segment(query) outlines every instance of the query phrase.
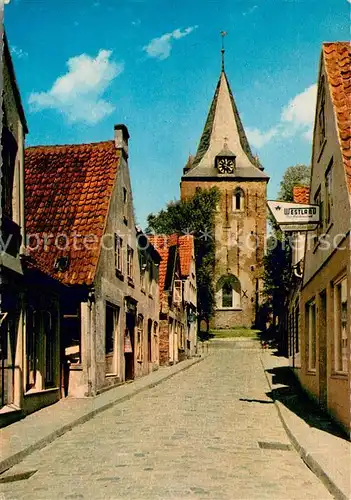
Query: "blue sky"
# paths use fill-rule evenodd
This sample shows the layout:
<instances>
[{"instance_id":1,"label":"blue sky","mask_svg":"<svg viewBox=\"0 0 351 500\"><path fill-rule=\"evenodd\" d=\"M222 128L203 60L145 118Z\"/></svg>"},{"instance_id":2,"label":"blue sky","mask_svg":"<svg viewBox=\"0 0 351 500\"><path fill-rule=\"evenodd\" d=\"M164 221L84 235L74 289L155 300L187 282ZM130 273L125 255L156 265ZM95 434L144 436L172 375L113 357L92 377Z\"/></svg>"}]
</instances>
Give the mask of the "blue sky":
<instances>
[{"instance_id":1,"label":"blue sky","mask_svg":"<svg viewBox=\"0 0 351 500\"><path fill-rule=\"evenodd\" d=\"M5 23L29 128L27 145L90 142L112 139L114 123L126 123L130 132L130 165L135 209L138 223L144 226L147 214L162 209L168 201L178 199L180 175L189 153L195 153L220 71L220 30L226 30L226 71L253 151L257 153L271 179L268 188L268 198L275 198L284 169L290 165L310 162L311 148L310 141L320 49L323 41L349 40L349 0L125 0L12 0L5 7Z\"/></svg>"}]
</instances>

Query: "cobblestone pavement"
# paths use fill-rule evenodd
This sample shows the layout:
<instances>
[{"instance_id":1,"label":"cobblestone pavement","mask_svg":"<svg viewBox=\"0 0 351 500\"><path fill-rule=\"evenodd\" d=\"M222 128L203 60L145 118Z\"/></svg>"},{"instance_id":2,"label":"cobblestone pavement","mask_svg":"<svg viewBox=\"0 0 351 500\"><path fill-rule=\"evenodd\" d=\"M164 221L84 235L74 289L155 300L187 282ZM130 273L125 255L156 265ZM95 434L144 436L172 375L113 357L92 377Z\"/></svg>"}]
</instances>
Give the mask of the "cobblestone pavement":
<instances>
[{"instance_id":1,"label":"cobblestone pavement","mask_svg":"<svg viewBox=\"0 0 351 500\"><path fill-rule=\"evenodd\" d=\"M322 500L332 498L326 489L301 460L294 450L261 448L258 443L289 444L274 405L265 393L269 391L260 360L260 351L253 349L233 349L230 342L223 348L214 349L208 358L164 383L102 413L88 422L72 430L43 449L32 454L1 477L33 471L38 471L28 479L0 484L0 500L31 499L128 499L135 500L192 499L307 500Z\"/></svg>"}]
</instances>

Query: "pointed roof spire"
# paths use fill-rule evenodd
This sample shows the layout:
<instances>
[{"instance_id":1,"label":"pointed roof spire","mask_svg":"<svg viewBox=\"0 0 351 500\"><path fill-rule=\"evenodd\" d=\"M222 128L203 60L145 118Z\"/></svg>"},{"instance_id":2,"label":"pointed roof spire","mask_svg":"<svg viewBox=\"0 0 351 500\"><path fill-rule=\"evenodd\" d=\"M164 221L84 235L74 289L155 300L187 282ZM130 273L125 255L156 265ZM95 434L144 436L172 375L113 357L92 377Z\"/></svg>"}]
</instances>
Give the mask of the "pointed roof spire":
<instances>
[{"instance_id":1,"label":"pointed roof spire","mask_svg":"<svg viewBox=\"0 0 351 500\"><path fill-rule=\"evenodd\" d=\"M234 99L224 68L224 48L222 45L222 69L211 105L196 154L191 164L191 168L184 174L185 178L200 177L216 177L218 174L215 164L216 157L221 154L232 155L236 156L236 163L237 167L234 176L249 178L269 178L261 170L250 148ZM221 32L222 37L222 41L227 32ZM223 138L225 138L225 147L223 147Z\"/></svg>"}]
</instances>

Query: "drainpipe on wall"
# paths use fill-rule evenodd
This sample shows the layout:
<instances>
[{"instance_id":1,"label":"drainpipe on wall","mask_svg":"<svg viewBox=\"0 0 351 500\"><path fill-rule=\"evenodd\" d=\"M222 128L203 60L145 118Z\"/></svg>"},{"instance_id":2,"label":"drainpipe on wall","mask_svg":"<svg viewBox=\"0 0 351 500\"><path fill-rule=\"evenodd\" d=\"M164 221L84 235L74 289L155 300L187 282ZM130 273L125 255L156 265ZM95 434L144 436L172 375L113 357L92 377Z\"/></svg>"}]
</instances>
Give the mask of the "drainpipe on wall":
<instances>
[{"instance_id":1,"label":"drainpipe on wall","mask_svg":"<svg viewBox=\"0 0 351 500\"><path fill-rule=\"evenodd\" d=\"M95 347L93 344L92 319L93 313L93 307L95 300L95 296L94 289L90 289L88 293L88 297L87 304L88 305L87 310L88 314L86 320L86 333L87 351L86 355L87 363L87 369L88 387L87 396L90 397L94 396L93 384L92 377L92 362L93 354L95 354Z\"/></svg>"}]
</instances>

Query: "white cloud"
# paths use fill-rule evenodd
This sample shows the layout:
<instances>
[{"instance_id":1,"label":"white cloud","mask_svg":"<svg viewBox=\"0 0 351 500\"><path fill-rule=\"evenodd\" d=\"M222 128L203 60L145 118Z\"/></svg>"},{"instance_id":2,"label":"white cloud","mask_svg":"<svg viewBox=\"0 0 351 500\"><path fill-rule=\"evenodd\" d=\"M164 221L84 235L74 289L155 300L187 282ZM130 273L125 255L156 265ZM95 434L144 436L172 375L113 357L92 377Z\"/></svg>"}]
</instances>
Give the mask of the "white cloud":
<instances>
[{"instance_id":1,"label":"white cloud","mask_svg":"<svg viewBox=\"0 0 351 500\"><path fill-rule=\"evenodd\" d=\"M30 94L29 101L32 111L39 111L45 109L53 109L65 115L69 122L74 123L80 122L94 125L113 112L115 108L107 101L101 98L114 79L123 71L124 67L123 63L118 64L110 60L112 53L111 51L101 49L95 58L85 54L70 58L67 62L68 72L62 76L58 77L54 83L51 89L46 92L34 92Z\"/></svg>"},{"instance_id":2,"label":"white cloud","mask_svg":"<svg viewBox=\"0 0 351 500\"><path fill-rule=\"evenodd\" d=\"M248 136L251 143L254 147L260 148L266 145L273 139L283 139L288 137L297 136L302 137L312 143L313 130L317 93L317 85L315 84L309 87L289 101L287 105L282 108L280 122L275 126L264 132L256 128L251 129L247 129Z\"/></svg>"},{"instance_id":3,"label":"white cloud","mask_svg":"<svg viewBox=\"0 0 351 500\"><path fill-rule=\"evenodd\" d=\"M277 127L273 127L266 132L263 132L256 128L246 128L246 132L250 143L254 146L258 148L260 148L271 141L277 134L279 130Z\"/></svg>"},{"instance_id":4,"label":"white cloud","mask_svg":"<svg viewBox=\"0 0 351 500\"><path fill-rule=\"evenodd\" d=\"M258 7L258 5L253 5L255 6L252 6L249 10L242 13L243 16L246 16L252 14Z\"/></svg>"},{"instance_id":5,"label":"white cloud","mask_svg":"<svg viewBox=\"0 0 351 500\"><path fill-rule=\"evenodd\" d=\"M16 46L12 46L11 49L11 54L19 59L24 58L28 56L28 53L22 49Z\"/></svg>"},{"instance_id":6,"label":"white cloud","mask_svg":"<svg viewBox=\"0 0 351 500\"><path fill-rule=\"evenodd\" d=\"M296 96L289 102L287 106L283 108L281 116L281 121L285 124L287 133L293 134L301 132L309 136L314 122L315 110L317 94L317 84L312 85Z\"/></svg>"},{"instance_id":7,"label":"white cloud","mask_svg":"<svg viewBox=\"0 0 351 500\"><path fill-rule=\"evenodd\" d=\"M163 35L157 38L152 39L147 45L142 48L147 53L149 57L156 58L163 60L169 57L172 47L172 42L188 35L199 26L193 26L185 29L183 31L179 28L170 33L163 34Z\"/></svg>"}]
</instances>

